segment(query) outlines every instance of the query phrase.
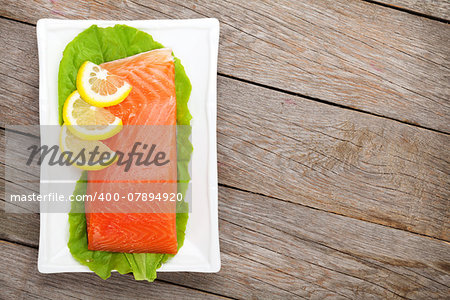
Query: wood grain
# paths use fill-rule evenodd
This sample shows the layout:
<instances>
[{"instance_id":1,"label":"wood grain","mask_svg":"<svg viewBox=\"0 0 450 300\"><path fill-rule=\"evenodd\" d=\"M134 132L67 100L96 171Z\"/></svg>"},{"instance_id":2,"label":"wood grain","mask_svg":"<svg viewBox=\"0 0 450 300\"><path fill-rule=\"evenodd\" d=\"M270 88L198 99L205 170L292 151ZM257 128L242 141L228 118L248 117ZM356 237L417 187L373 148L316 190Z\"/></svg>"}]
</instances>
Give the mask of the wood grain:
<instances>
[{"instance_id":1,"label":"wood grain","mask_svg":"<svg viewBox=\"0 0 450 300\"><path fill-rule=\"evenodd\" d=\"M300 296L310 299L319 299L339 297L364 299L371 298L438 298L448 292L449 274L445 263L448 259L449 246L444 242L426 238L385 227L322 212L290 203L221 187L219 193L220 207L221 251L227 255L231 253L240 257L240 261L253 261L253 268L245 272L263 280L271 281L274 285L286 288ZM199 288L198 279L204 276L182 276L175 274L176 281ZM214 276L205 276L205 280L221 283L221 279L215 280ZM171 281L173 276L161 273L161 278ZM436 253L439 257L430 257L431 253ZM331 291L339 294L334 296ZM419 262L426 262L426 266ZM230 265L225 262L224 266Z\"/></svg>"},{"instance_id":2,"label":"wood grain","mask_svg":"<svg viewBox=\"0 0 450 300\"><path fill-rule=\"evenodd\" d=\"M446 20L450 20L450 0L377 0L374 2L382 3L387 5L404 9L422 14L431 16Z\"/></svg>"},{"instance_id":3,"label":"wood grain","mask_svg":"<svg viewBox=\"0 0 450 300\"><path fill-rule=\"evenodd\" d=\"M2 271L0 275L0 283L2 287L0 293L0 298L5 299L86 299L141 299L147 297L154 299L190 298L195 299L224 299L226 298L183 287L159 281L150 284L143 282L134 281L131 276L121 276L117 274L113 274L109 281L105 281L88 273L50 274L45 275L38 273L36 264L37 250L16 244L0 241L0 247L2 255Z\"/></svg>"},{"instance_id":4,"label":"wood grain","mask_svg":"<svg viewBox=\"0 0 450 300\"><path fill-rule=\"evenodd\" d=\"M219 206L222 270L216 274L178 273L160 273L155 284L134 281L131 276L114 275L106 283L92 274L41 275L36 270L40 215L0 213L0 239L15 243L0 242L0 248L3 253L0 298L124 298L160 297L219 298L215 294L238 299L444 299L450 292L450 142L450 135L399 123L391 118L450 133L449 33L447 24L370 3L358 1L278 1L275 6L272 1L203 1L189 2L123 1L37 2L32 6L23 0L1 2L0 16L34 24L41 17L69 18L128 19L215 17L221 21L221 36L218 85L218 138ZM0 127L10 124L38 124L38 68L35 26L0 18L0 41L4 47L0 59ZM0 210L4 204L5 171L15 166L4 159L4 132L0 128ZM18 190L37 190L38 182L31 171L22 173L27 184L13 183ZM363 113L319 102L329 102L370 112ZM391 0L399 4L414 1ZM307 99L299 94L315 98Z\"/></svg>"},{"instance_id":5,"label":"wood grain","mask_svg":"<svg viewBox=\"0 0 450 300\"><path fill-rule=\"evenodd\" d=\"M158 273L158 279L179 285L188 286L201 290L239 299L286 299L295 298L318 299L371 298L388 299L436 299L444 297L450 290L450 267L448 263L450 256L450 245L445 242L382 226L327 213L296 204L224 187L219 187L219 208L222 261L222 270L216 274L176 273ZM36 236L19 230L19 226L36 226L37 214L25 214L21 220L11 220L10 228L16 228L16 236L9 236L10 240L26 241L29 245L37 245ZM102 282L92 274L83 274L80 280L82 285L85 281ZM105 284L115 283L120 279L115 275ZM28 265L36 264L35 259L28 258ZM128 278L122 276L125 283L131 282Z\"/></svg>"},{"instance_id":6,"label":"wood grain","mask_svg":"<svg viewBox=\"0 0 450 300\"><path fill-rule=\"evenodd\" d=\"M344 215L444 239L450 241L450 151L450 136L398 123L387 119L316 103L299 97L291 96L227 79L219 80L218 127L218 162L220 183L281 199Z\"/></svg>"},{"instance_id":7,"label":"wood grain","mask_svg":"<svg viewBox=\"0 0 450 300\"><path fill-rule=\"evenodd\" d=\"M0 126L5 128L5 124L39 124L39 110L38 85L39 81L38 66L38 60L35 29L29 26L18 26L13 22L2 19L0 22L0 39L2 42L2 55L0 55L0 87L1 91L0 96Z\"/></svg>"},{"instance_id":8,"label":"wood grain","mask_svg":"<svg viewBox=\"0 0 450 300\"><path fill-rule=\"evenodd\" d=\"M45 17L86 19L136 19L217 17L221 22L221 38L219 60L219 72L224 74L377 114L450 133L450 85L448 80L449 64L449 46L450 28L447 24L370 3L353 0L325 1L299 1L279 0L276 5L271 1L246 1L244 6L241 1L198 1L191 3L181 1L153 2L127 1L102 3L95 1L64 2L38 1L33 7L22 1L6 1L2 7L1 14L7 17L35 24L38 19Z\"/></svg>"},{"instance_id":9,"label":"wood grain","mask_svg":"<svg viewBox=\"0 0 450 300\"><path fill-rule=\"evenodd\" d=\"M19 213L7 213L2 209L0 209L0 240L4 240L17 242L23 244L29 245L37 247L39 242L39 214ZM0 203L3 207L4 203L4 194L0 193ZM4 181L1 178L0 181Z\"/></svg>"},{"instance_id":10,"label":"wood grain","mask_svg":"<svg viewBox=\"0 0 450 300\"><path fill-rule=\"evenodd\" d=\"M344 215L443 239L450 240L449 220L450 216L449 199L450 183L449 174L450 154L447 150L450 146L450 136L399 123L395 121L316 102L219 76L218 83L218 141L219 183ZM23 100L29 115L39 115L31 103L38 95L35 87L29 95L27 90L21 91L22 84L17 80L17 93ZM33 36L32 26L1 19L10 28L21 27L29 30L20 29L24 35ZM19 68L25 68L34 61L15 58ZM5 115L3 119L8 123L17 121L15 116ZM7 53L0 59L15 60L14 56ZM31 122L29 118L19 119L25 123Z\"/></svg>"}]
</instances>

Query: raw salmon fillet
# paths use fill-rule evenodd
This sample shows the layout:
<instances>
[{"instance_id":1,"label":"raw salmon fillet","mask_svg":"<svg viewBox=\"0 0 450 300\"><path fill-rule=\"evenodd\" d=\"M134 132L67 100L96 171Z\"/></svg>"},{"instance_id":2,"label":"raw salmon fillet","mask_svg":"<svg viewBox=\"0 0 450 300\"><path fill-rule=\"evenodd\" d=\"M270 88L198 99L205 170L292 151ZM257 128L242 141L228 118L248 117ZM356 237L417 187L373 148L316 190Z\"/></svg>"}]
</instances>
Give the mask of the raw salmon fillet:
<instances>
[{"instance_id":1,"label":"raw salmon fillet","mask_svg":"<svg viewBox=\"0 0 450 300\"><path fill-rule=\"evenodd\" d=\"M104 142L114 151L129 152L135 142L148 143L155 143L165 151L169 160L174 163L157 167L153 166L134 168L125 173L124 166L113 165L100 171L89 171L88 177L87 195L105 193L118 193L125 198L128 193L142 192L163 193L177 193L176 144L176 104L174 62L171 49L165 48L142 53L134 56L105 63L100 65L113 74L121 76L133 86L128 97L121 104L106 108L123 121L124 127L120 133ZM85 203L87 223L88 249L106 251L132 253L177 253L176 214L176 202L154 203L131 203L127 200L121 200L112 206L98 200ZM138 126L136 125L165 125L163 126Z\"/></svg>"}]
</instances>

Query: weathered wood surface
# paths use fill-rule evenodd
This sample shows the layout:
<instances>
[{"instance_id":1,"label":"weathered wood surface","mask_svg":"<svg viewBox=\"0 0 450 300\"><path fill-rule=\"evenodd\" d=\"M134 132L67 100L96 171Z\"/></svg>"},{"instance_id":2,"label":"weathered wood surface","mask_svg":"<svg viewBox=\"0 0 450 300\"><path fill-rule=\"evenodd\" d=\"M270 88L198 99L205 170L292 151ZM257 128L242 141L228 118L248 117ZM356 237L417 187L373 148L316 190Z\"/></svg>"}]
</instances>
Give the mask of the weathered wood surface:
<instances>
[{"instance_id":1,"label":"weathered wood surface","mask_svg":"<svg viewBox=\"0 0 450 300\"><path fill-rule=\"evenodd\" d=\"M384 3L385 4L403 9L434 17L439 18L445 20L450 20L450 0L375 0L374 2Z\"/></svg>"},{"instance_id":2,"label":"weathered wood surface","mask_svg":"<svg viewBox=\"0 0 450 300\"><path fill-rule=\"evenodd\" d=\"M444 239L450 241L450 151L450 136L403 124L390 120L319 103L225 79L219 82L219 98L226 100L218 102L218 133L219 175L220 183L332 212Z\"/></svg>"},{"instance_id":3,"label":"weathered wood surface","mask_svg":"<svg viewBox=\"0 0 450 300\"><path fill-rule=\"evenodd\" d=\"M336 213L444 239L450 240L449 222L450 214L449 204L450 192L449 172L450 168L450 139L447 135L399 123L395 121L316 102L219 76L218 129L219 183L228 185ZM8 20L0 20L5 26L30 37L34 36L33 27ZM27 51L28 58L6 54L1 60L13 60L21 70L38 58ZM27 90L21 91L17 85L15 92L21 98L30 103L37 100L38 93L37 88L30 87L31 93ZM18 122L19 113L4 116L5 123ZM31 115L38 116L37 108L30 105ZM38 78L37 69L34 74L30 73L29 77Z\"/></svg>"},{"instance_id":4,"label":"weathered wood surface","mask_svg":"<svg viewBox=\"0 0 450 300\"><path fill-rule=\"evenodd\" d=\"M445 242L394 229L317 210L300 205L223 187L219 187L221 246L223 269L217 274L175 273L160 273L158 278L165 281L223 295L228 297L244 299L255 298L284 298L299 297L319 299L330 298L360 298L419 299L444 297L450 290L449 262L450 258L450 245ZM29 231L19 230L19 226L38 227L38 214L25 214L13 219L9 214L9 221L6 225L13 234L9 235L9 240L24 243L36 247L38 243L36 229ZM35 267L36 257L28 258L27 264ZM81 281L90 280L88 275L82 275ZM118 277L113 277L115 283Z\"/></svg>"},{"instance_id":5,"label":"weathered wood surface","mask_svg":"<svg viewBox=\"0 0 450 300\"><path fill-rule=\"evenodd\" d=\"M38 124L38 64L34 23L41 17L119 19L217 17L222 23L218 85L218 133L219 207L222 269L218 274L160 273L155 284L134 282L130 276L113 275L106 283L91 274L41 275L36 270L39 233L39 214L0 214L0 241L0 247L3 254L0 298L100 298L184 297L207 298L227 297L242 299L338 298L443 299L450 293L450 151L450 135L398 122L392 118L446 132L450 131L448 56L449 24L370 3L357 1L281 1L274 6L271 1L189 2L142 3L133 1L111 2L48 2L2 1L0 15L31 24L0 18L0 42L3 46L0 63L0 124ZM4 203L5 170L13 167L4 157L4 130L0 128L0 210ZM17 190L37 190L36 170L30 170L22 175L28 181L22 184L14 183ZM369 112L365 113L324 103L333 102ZM320 99L308 99L299 95L313 96Z\"/></svg>"},{"instance_id":6,"label":"weathered wood surface","mask_svg":"<svg viewBox=\"0 0 450 300\"><path fill-rule=\"evenodd\" d=\"M35 24L38 19L45 17L62 18L121 19L185 18L216 17L221 21L221 37L219 61L219 72L228 75L373 113L443 131L450 132L450 90L448 78L450 63L450 27L445 23L420 17L371 3L354 0L306 1L245 1L244 5L239 0L225 1L202 1L190 2L178 1L156 2L136 1L104 2L94 1L38 1L32 6L26 0L7 1L0 7L2 15L18 20Z\"/></svg>"},{"instance_id":7,"label":"weathered wood surface","mask_svg":"<svg viewBox=\"0 0 450 300\"><path fill-rule=\"evenodd\" d=\"M0 96L0 126L3 127L7 124L39 124L39 100L38 95L39 73L37 49L35 28L24 26L17 26L16 22L0 19L0 37L2 44L2 51L0 57L0 87L1 91Z\"/></svg>"},{"instance_id":8,"label":"weathered wood surface","mask_svg":"<svg viewBox=\"0 0 450 300\"><path fill-rule=\"evenodd\" d=\"M37 254L37 250L32 248L2 241L0 241L0 250L2 254L2 272L0 272L1 295L3 299L117 299L136 299L140 298L165 299L185 298L198 299L225 299L224 297L210 294L185 287L178 286L160 281L156 281L151 285L135 281L129 276L121 276L114 274L108 282L103 282L101 278L96 278L85 273L55 274L43 276L37 270L36 264Z\"/></svg>"}]
</instances>

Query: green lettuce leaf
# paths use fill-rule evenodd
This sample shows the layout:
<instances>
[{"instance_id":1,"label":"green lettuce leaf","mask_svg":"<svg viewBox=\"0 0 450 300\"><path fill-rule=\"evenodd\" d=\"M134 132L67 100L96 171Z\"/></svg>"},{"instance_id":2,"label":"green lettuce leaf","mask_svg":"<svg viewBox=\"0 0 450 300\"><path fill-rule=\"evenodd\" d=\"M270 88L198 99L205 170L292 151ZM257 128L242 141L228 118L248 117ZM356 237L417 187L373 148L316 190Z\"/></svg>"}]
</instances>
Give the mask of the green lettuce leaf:
<instances>
[{"instance_id":1,"label":"green lettuce leaf","mask_svg":"<svg viewBox=\"0 0 450 300\"><path fill-rule=\"evenodd\" d=\"M76 88L76 76L79 68L84 61L88 60L97 64L122 58L164 47L148 34L131 27L123 25L117 25L113 27L101 28L93 25L81 33L66 46L60 63L58 79L58 95L60 123L62 124L62 110L65 100ZM84 202L73 201L69 217L70 233L68 246L73 257L82 264L87 266L99 276L104 279L110 278L112 270L117 270L120 274L133 273L136 280L144 280L153 281L156 277L156 270L173 255L169 254L145 253L134 254L99 251L92 251L87 248L88 243L86 227L86 218L84 213L74 213L84 210ZM189 139L191 133L190 122L192 117L187 106L191 90L191 84L179 59L175 58L175 78L177 105L177 125L185 125L182 130L177 130L177 148L178 192L185 195L190 178L188 168L189 163L193 149ZM183 245L188 217L188 204L184 202L177 202L177 212L176 220L178 249ZM86 194L87 184L87 172L83 172L75 187L74 196Z\"/></svg>"}]
</instances>

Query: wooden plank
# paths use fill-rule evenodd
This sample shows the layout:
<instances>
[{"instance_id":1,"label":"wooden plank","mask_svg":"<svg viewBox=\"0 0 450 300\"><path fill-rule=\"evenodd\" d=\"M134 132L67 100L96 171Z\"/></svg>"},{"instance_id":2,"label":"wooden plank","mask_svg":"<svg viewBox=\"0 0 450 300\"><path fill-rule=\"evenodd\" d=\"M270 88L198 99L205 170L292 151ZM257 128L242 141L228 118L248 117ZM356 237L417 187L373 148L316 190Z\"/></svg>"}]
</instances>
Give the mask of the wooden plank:
<instances>
[{"instance_id":1,"label":"wooden plank","mask_svg":"<svg viewBox=\"0 0 450 300\"><path fill-rule=\"evenodd\" d=\"M149 297L156 299L190 298L195 299L224 299L224 297L214 295L184 287L158 281L151 284L144 282L134 281L131 276L122 276L115 274L107 281L92 276L92 274L82 273L49 274L43 275L38 272L36 266L37 250L32 248L2 241L0 241L0 247L3 257L1 262L2 270L0 274L0 281L2 288L0 294L1 298L6 299L22 299L26 298L41 299L122 299L142 299L142 297Z\"/></svg>"},{"instance_id":2,"label":"wooden plank","mask_svg":"<svg viewBox=\"0 0 450 300\"><path fill-rule=\"evenodd\" d=\"M450 28L447 24L365 2L353 0L325 1L298 1L280 0L276 5L271 1L246 1L244 6L239 0L225 1L199 1L189 4L176 1L164 2L151 2L129 1L101 3L97 1L78 1L74 3L39 1L32 6L22 1L8 1L3 5L1 15L11 18L32 23L43 17L65 18L116 19L188 18L215 17L221 21L221 37L219 61L219 72L231 76L282 89L369 112L443 131L450 132L450 86L448 81ZM10 25L3 30L9 34L14 32L14 26Z\"/></svg>"},{"instance_id":3,"label":"wooden plank","mask_svg":"<svg viewBox=\"0 0 450 300\"><path fill-rule=\"evenodd\" d=\"M37 54L35 29L29 26L13 26L14 22L10 21L0 20L0 39L2 43L3 50L0 59L0 75L2 79L0 82L0 126L5 128L5 124L39 124L39 116L38 112L39 108L38 87L39 78L38 71L38 58Z\"/></svg>"},{"instance_id":4,"label":"wooden plank","mask_svg":"<svg viewBox=\"0 0 450 300\"><path fill-rule=\"evenodd\" d=\"M40 137L39 126L20 126L13 125L11 126L8 124L6 129L0 129L0 165L3 166L2 171L6 171L0 177L10 179L24 179L22 181L39 182L40 176L40 167L34 163L26 166L26 162L29 158L30 152L27 148L32 145L40 145L39 135ZM29 173L24 177L18 177L25 175L22 173ZM8 170L11 168L16 168L13 170ZM8 121L10 118L6 118Z\"/></svg>"},{"instance_id":5,"label":"wooden plank","mask_svg":"<svg viewBox=\"0 0 450 300\"><path fill-rule=\"evenodd\" d=\"M324 210L443 239L450 240L449 219L450 180L448 175L450 156L448 151L450 140L448 135L437 133L366 114L319 103L219 76L218 83L218 140L219 182L228 185ZM38 115L37 108L30 105L38 91L35 87L30 95L20 89L20 82L16 82L18 86L17 94L24 98L25 109L30 109L29 115ZM22 31L25 36L32 27L5 20L0 20L8 28L29 28ZM18 59L14 62L24 69L30 62L25 59ZM6 115L4 119L7 123L16 121L17 115L13 117ZM1 59L15 59L6 53ZM31 118L21 119L26 125Z\"/></svg>"},{"instance_id":6,"label":"wooden plank","mask_svg":"<svg viewBox=\"0 0 450 300\"><path fill-rule=\"evenodd\" d=\"M4 201L11 195L28 195L33 193L38 194L40 189L39 185L40 181L40 167L35 164L26 165L29 155L28 146L32 144L40 143L38 137L31 137L19 132L9 131L6 133L4 129L0 129L0 176L2 183L0 186L0 199ZM10 201L6 204L2 203L2 210L19 213L39 212L39 204L30 202L16 203ZM37 130L40 128L34 127L30 129L31 126L16 126L15 129L28 133L33 129ZM0 221L7 229L8 217L8 213L4 219ZM3 233L8 235L8 232Z\"/></svg>"},{"instance_id":7,"label":"wooden plank","mask_svg":"<svg viewBox=\"0 0 450 300\"><path fill-rule=\"evenodd\" d=\"M430 16L446 20L450 20L450 0L377 0L373 2L382 3L391 6L400 8L406 10L416 12L421 14Z\"/></svg>"},{"instance_id":8,"label":"wooden plank","mask_svg":"<svg viewBox=\"0 0 450 300\"><path fill-rule=\"evenodd\" d=\"M218 112L218 162L220 183L332 212L448 240L450 239L450 172L450 136L399 123L386 119L318 103L223 78L218 85L219 95Z\"/></svg>"},{"instance_id":9,"label":"wooden plank","mask_svg":"<svg viewBox=\"0 0 450 300\"><path fill-rule=\"evenodd\" d=\"M317 283L324 279L320 274L329 278L331 287L349 297L354 296L354 286L360 286L361 298L366 299L373 295L383 298L391 298L389 291L408 298L430 298L433 293L427 294L432 291L445 296L450 281L448 265L450 253L450 247L448 243L377 225L323 212L283 201L276 201L258 195L221 189L221 220L237 225L227 230L223 230L224 239L230 242L232 250L247 258L279 268L297 278L309 279L318 276L313 282ZM333 271L355 277L385 288L385 292L374 286L359 282L350 283L350 278L339 276ZM329 269L320 271L304 264L305 260L311 264L316 264ZM326 282L322 286L328 286Z\"/></svg>"},{"instance_id":10,"label":"wooden plank","mask_svg":"<svg viewBox=\"0 0 450 300\"><path fill-rule=\"evenodd\" d=\"M2 91L0 95L0 126L5 128L5 124L39 124L39 99L38 88L39 76L35 29L29 26L13 26L14 22L2 20L0 22L0 37L4 50L0 58L0 73L2 80L0 80L0 90Z\"/></svg>"},{"instance_id":11,"label":"wooden plank","mask_svg":"<svg viewBox=\"0 0 450 300\"><path fill-rule=\"evenodd\" d=\"M320 211L296 204L224 187L219 187L219 208L222 261L222 270L216 274L186 273L158 273L158 279L239 299L260 298L282 299L297 298L317 299L332 298L433 299L442 298L449 293L450 275L450 245L445 242L382 226ZM93 274L83 274L80 283L87 281L98 282ZM33 221L36 216L29 214L24 216L21 224ZM123 276L113 276L112 281L116 283L122 279L128 284L130 279ZM17 234L22 241L28 239L17 229ZM17 222L12 227L18 228ZM109 286L110 279L105 283ZM70 287L76 290L76 285Z\"/></svg>"},{"instance_id":12,"label":"wooden plank","mask_svg":"<svg viewBox=\"0 0 450 300\"><path fill-rule=\"evenodd\" d=\"M5 138L5 130L0 128L0 218L0 226L1 230L0 235L0 240L8 240L37 247L39 240L39 214L35 213L31 214L26 211L23 213L5 213L6 206L5 189L7 183L9 188L8 192L20 194L28 194L32 192L39 192L39 168L35 166L30 166L29 172L21 172L22 176L20 182L10 182L6 183L5 179L11 181L10 174L11 169L14 162L5 162L6 143ZM16 139L8 140L8 152L16 148L18 157L24 154L25 150L19 145L29 138L15 134ZM11 212L11 210L6 211Z\"/></svg>"},{"instance_id":13,"label":"wooden plank","mask_svg":"<svg viewBox=\"0 0 450 300\"><path fill-rule=\"evenodd\" d=\"M0 240L5 240L17 242L23 244L29 245L37 247L39 243L39 214L25 214L7 213L0 207L0 226L1 230L0 235ZM4 205L4 199L5 198L1 197L0 202L1 205ZM4 179L0 179L1 182Z\"/></svg>"}]
</instances>

